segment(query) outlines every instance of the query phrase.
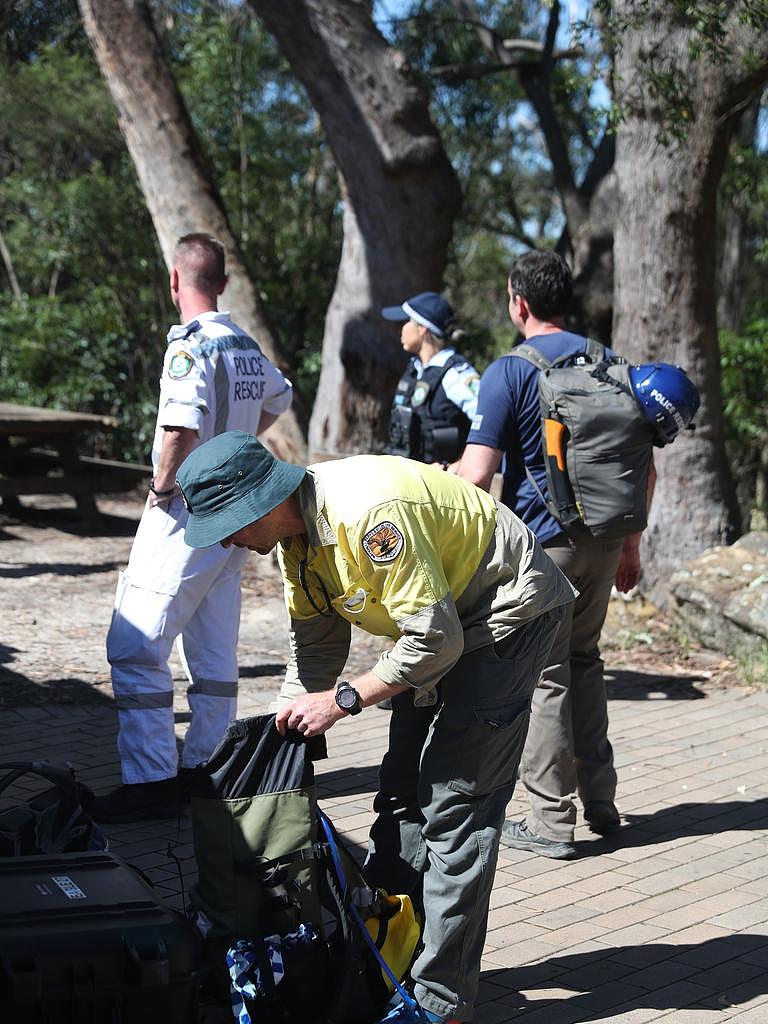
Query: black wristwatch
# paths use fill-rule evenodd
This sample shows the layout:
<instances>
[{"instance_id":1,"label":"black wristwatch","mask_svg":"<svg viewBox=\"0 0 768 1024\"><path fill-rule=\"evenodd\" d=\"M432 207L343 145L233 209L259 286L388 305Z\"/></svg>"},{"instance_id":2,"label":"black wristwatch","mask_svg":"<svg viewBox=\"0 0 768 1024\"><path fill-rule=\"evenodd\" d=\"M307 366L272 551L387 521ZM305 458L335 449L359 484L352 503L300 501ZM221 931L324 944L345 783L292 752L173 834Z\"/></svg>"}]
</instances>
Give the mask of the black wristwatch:
<instances>
[{"instance_id":1,"label":"black wristwatch","mask_svg":"<svg viewBox=\"0 0 768 1024\"><path fill-rule=\"evenodd\" d=\"M148 489L157 497L168 497L175 493L175 482L173 487L167 489L161 490L156 489L154 483L154 477L148 485Z\"/></svg>"},{"instance_id":2,"label":"black wristwatch","mask_svg":"<svg viewBox=\"0 0 768 1024\"><path fill-rule=\"evenodd\" d=\"M344 680L340 680L337 685L335 696L335 700L337 705L341 710L350 715L354 715L358 714L363 710L360 696L357 690Z\"/></svg>"}]
</instances>

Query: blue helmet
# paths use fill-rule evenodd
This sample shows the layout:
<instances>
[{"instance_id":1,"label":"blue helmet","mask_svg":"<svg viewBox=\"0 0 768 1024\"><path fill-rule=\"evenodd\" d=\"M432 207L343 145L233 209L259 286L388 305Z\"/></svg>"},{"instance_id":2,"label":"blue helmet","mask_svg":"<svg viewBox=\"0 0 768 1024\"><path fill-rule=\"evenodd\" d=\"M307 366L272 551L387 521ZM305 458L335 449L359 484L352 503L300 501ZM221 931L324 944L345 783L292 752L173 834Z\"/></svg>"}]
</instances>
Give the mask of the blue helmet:
<instances>
[{"instance_id":1,"label":"blue helmet","mask_svg":"<svg viewBox=\"0 0 768 1024\"><path fill-rule=\"evenodd\" d=\"M657 363L629 367L629 378L636 399L645 417L655 426L660 443L664 445L673 442L679 431L689 425L700 405L700 398L696 388L681 368L667 363Z\"/></svg>"}]
</instances>

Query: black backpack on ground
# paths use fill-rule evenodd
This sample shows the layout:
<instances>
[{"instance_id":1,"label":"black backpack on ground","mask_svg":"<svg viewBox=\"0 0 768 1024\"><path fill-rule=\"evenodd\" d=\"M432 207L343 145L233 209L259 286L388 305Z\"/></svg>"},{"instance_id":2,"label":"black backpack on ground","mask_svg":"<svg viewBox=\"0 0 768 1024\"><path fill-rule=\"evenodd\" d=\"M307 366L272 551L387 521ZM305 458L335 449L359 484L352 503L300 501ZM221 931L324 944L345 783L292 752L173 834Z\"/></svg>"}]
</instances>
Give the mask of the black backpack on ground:
<instances>
[{"instance_id":1,"label":"black backpack on ground","mask_svg":"<svg viewBox=\"0 0 768 1024\"><path fill-rule=\"evenodd\" d=\"M40 855L105 850L108 845L106 838L88 814L87 807L93 799L92 791L77 781L72 766L61 767L42 761L0 763L0 857ZM28 798L15 785L30 776L44 781L46 789Z\"/></svg>"},{"instance_id":2,"label":"black backpack on ground","mask_svg":"<svg viewBox=\"0 0 768 1024\"><path fill-rule=\"evenodd\" d=\"M276 730L274 714L233 722L207 763L195 769L191 783L193 837L200 878L192 893L193 916L206 939L210 991L232 1003L241 1022L252 1018L260 1024L368 1024L382 1015L387 1000L411 964L420 934L410 899L372 890L327 817L317 806L310 746L299 733L284 739ZM427 1019L414 1009L414 1021Z\"/></svg>"}]
</instances>

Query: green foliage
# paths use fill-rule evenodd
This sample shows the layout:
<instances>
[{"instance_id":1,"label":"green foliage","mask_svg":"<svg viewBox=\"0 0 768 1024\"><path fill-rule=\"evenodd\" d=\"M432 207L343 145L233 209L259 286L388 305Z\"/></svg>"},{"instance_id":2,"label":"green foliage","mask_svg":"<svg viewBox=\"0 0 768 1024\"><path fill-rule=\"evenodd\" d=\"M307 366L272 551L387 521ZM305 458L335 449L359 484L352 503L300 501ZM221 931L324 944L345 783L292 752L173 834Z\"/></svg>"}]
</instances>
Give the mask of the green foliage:
<instances>
[{"instance_id":1,"label":"green foliage","mask_svg":"<svg viewBox=\"0 0 768 1024\"><path fill-rule=\"evenodd\" d=\"M483 231L506 239L508 247L530 246L558 238L563 222L557 203L551 200L554 189L551 168L531 109L515 70L497 69L482 47L474 26L459 18L449 0L414 0L400 21L381 27L430 85L433 117L461 183L465 200L456 228L457 238ZM481 0L476 4L479 21L492 26L500 38L523 36L541 38L542 32L527 4L502 4L492 0Z\"/></svg>"},{"instance_id":2,"label":"green foliage","mask_svg":"<svg viewBox=\"0 0 768 1024\"><path fill-rule=\"evenodd\" d=\"M740 675L745 685L758 688L768 689L768 643L762 641L755 652L748 652L742 651L736 654L736 660L740 670Z\"/></svg>"},{"instance_id":3,"label":"green foliage","mask_svg":"<svg viewBox=\"0 0 768 1024\"><path fill-rule=\"evenodd\" d=\"M297 369L299 385L310 403L316 388L325 314L333 289L341 245L340 200L335 165L313 108L267 31L241 7L200 3L179 8L166 40L176 79L211 165L228 216L265 305L274 320L280 341Z\"/></svg>"},{"instance_id":4,"label":"green foliage","mask_svg":"<svg viewBox=\"0 0 768 1024\"><path fill-rule=\"evenodd\" d=\"M609 0L594 0L595 10L605 19L607 44L612 51L618 51L629 34L638 33L646 37L638 55L638 66L643 72L633 85L632 93L615 104L611 112L611 122L614 128L627 117L645 110L655 119L659 143L672 148L684 142L694 115L690 97L694 91L701 62L725 65L733 60L732 33L735 28L746 25L755 30L756 49L754 54L741 54L740 60L757 72L765 62L757 33L768 31L768 3L764 0L661 0L638 0L617 6ZM682 40L687 51L688 61L681 59L679 45Z\"/></svg>"},{"instance_id":5,"label":"green foliage","mask_svg":"<svg viewBox=\"0 0 768 1024\"><path fill-rule=\"evenodd\" d=\"M432 115L463 188L463 206L454 226L454 240L446 273L446 290L469 336L461 345L479 369L510 348L515 336L507 312L506 279L511 258L525 248L556 246L565 222L557 195L552 166L538 120L522 83L525 76L535 73L541 55L531 50L520 50L519 67L504 68L483 49L474 23L461 19L449 0L413 0L394 21L381 14L378 21L383 34L404 52L431 92ZM583 57L553 61L549 71L549 89L577 181L585 173L606 123L605 111L593 101L593 87L602 67L595 51L595 38L583 36L574 51ZM527 0L509 5L493 0L476 0L477 21L492 28L498 38L543 42L550 10Z\"/></svg>"},{"instance_id":6,"label":"green foliage","mask_svg":"<svg viewBox=\"0 0 768 1024\"><path fill-rule=\"evenodd\" d=\"M143 196L116 121L113 106L91 54L73 0L23 3L0 56L0 228L24 299L12 300L9 277L0 264L1 399L114 414L122 424L116 434L94 438L91 453L143 462L149 458L166 330L177 319L167 293L167 273ZM308 101L293 82L270 37L247 17L244 7L195 2L163 8L164 41L234 229L277 332L295 364L296 383L311 402L319 373L322 326L335 275L340 245L339 193L334 166Z\"/></svg>"},{"instance_id":7,"label":"green foliage","mask_svg":"<svg viewBox=\"0 0 768 1024\"><path fill-rule=\"evenodd\" d=\"M147 378L158 379L162 361L162 342L156 339L145 348L137 349L134 342L140 325L125 323L122 300L107 286L95 287L85 302L78 304L45 297L30 298L20 303L0 299L0 332L5 340L0 352L0 400L47 407L88 411L117 416L121 424L114 435L93 435L91 453L108 457L116 455L136 461L148 462L157 398L147 392Z\"/></svg>"},{"instance_id":8,"label":"green foliage","mask_svg":"<svg viewBox=\"0 0 768 1024\"><path fill-rule=\"evenodd\" d=\"M720 334L722 385L729 440L734 446L735 451L753 449L757 443L768 438L768 404L765 399L768 389L768 317L751 321L742 336L737 336L728 330L722 330Z\"/></svg>"},{"instance_id":9,"label":"green foliage","mask_svg":"<svg viewBox=\"0 0 768 1024\"><path fill-rule=\"evenodd\" d=\"M24 298L13 302L8 277L0 264L1 398L116 414L122 425L116 437L99 439L98 454L147 461L165 331L176 317L167 297L167 272L111 104L85 39L74 0L12 0L0 13L0 224ZM231 223L281 341L293 360L295 381L310 404L319 374L323 321L335 278L341 239L340 198L333 159L311 106L270 37L239 2L152 0L174 75L180 85ZM465 203L456 227L445 287L468 335L462 347L480 369L513 343L505 289L509 259L524 246L556 244L564 224L544 139L523 85L539 56L522 54L519 71L495 68L474 31L447 0L414 0L396 6L398 18L378 21L384 34L403 50L431 92L433 116L462 183ZM763 415L766 374L761 357L768 314L759 260L767 258L765 223L768 189L764 158L747 149L734 153L723 194L748 206L751 254L748 305L754 323L739 338L723 335L723 366L729 439L734 462L748 475L767 427ZM552 63L549 82L554 106L577 182L588 166L607 117L593 90L619 37L599 36L594 19L586 19L572 57ZM663 8L692 29L703 60L722 52L726 13L763 29L766 0L740 0L734 5L666 0ZM542 41L552 4L475 0L478 18L504 37ZM685 91L662 59L648 64L651 91L684 122ZM641 0L633 6L637 20L660 15L655 0Z\"/></svg>"},{"instance_id":10,"label":"green foliage","mask_svg":"<svg viewBox=\"0 0 768 1024\"><path fill-rule=\"evenodd\" d=\"M509 318L506 285L510 262L509 249L498 237L488 232L477 232L471 235L457 238L452 250L446 276L446 293L457 311L459 325L466 334L460 345L461 350L481 372L491 361L510 350L516 339L516 332Z\"/></svg>"},{"instance_id":11,"label":"green foliage","mask_svg":"<svg viewBox=\"0 0 768 1024\"><path fill-rule=\"evenodd\" d=\"M82 35L74 34L68 21L64 33L60 23L45 23L50 38L26 39L30 59L0 60L0 122L6 129L0 198L0 225L24 299L13 302L9 291L0 291L1 393L3 400L113 414L121 420L115 436L91 438L92 453L147 462L168 311L167 276L144 201L119 132L113 109Z\"/></svg>"},{"instance_id":12,"label":"green foliage","mask_svg":"<svg viewBox=\"0 0 768 1024\"><path fill-rule=\"evenodd\" d=\"M743 505L746 512L753 501L757 476L761 471L761 457L768 444L768 406L765 397L768 392L768 317L753 320L739 337L726 329L720 332L722 386L724 403L724 416L728 454L738 482Z\"/></svg>"},{"instance_id":13,"label":"green foliage","mask_svg":"<svg viewBox=\"0 0 768 1024\"><path fill-rule=\"evenodd\" d=\"M19 60L27 61L33 59L37 53L41 40L57 40L67 47L79 34L79 16L76 0L6 0L0 7L0 60L14 61Z\"/></svg>"}]
</instances>

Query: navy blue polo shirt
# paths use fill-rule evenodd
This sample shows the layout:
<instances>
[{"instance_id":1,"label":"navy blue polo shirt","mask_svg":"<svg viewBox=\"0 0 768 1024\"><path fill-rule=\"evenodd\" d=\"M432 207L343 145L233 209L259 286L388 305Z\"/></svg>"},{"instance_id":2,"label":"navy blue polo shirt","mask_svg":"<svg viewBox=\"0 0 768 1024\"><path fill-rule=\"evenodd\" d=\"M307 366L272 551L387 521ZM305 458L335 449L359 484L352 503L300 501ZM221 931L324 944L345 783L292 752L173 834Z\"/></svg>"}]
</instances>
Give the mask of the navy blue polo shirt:
<instances>
[{"instance_id":1,"label":"navy blue polo shirt","mask_svg":"<svg viewBox=\"0 0 768 1024\"><path fill-rule=\"evenodd\" d=\"M491 363L481 377L477 408L467 442L502 450L504 454L502 468L503 478L502 501L517 514L542 543L563 532L563 528L549 513L542 499L526 476L525 466L529 469L542 493L546 496L547 492L538 391L538 369L525 359L513 356L504 356ZM586 351L586 338L566 331L530 337L526 343L551 361L566 355L576 357ZM606 356L615 355L610 349L606 349Z\"/></svg>"}]
</instances>

